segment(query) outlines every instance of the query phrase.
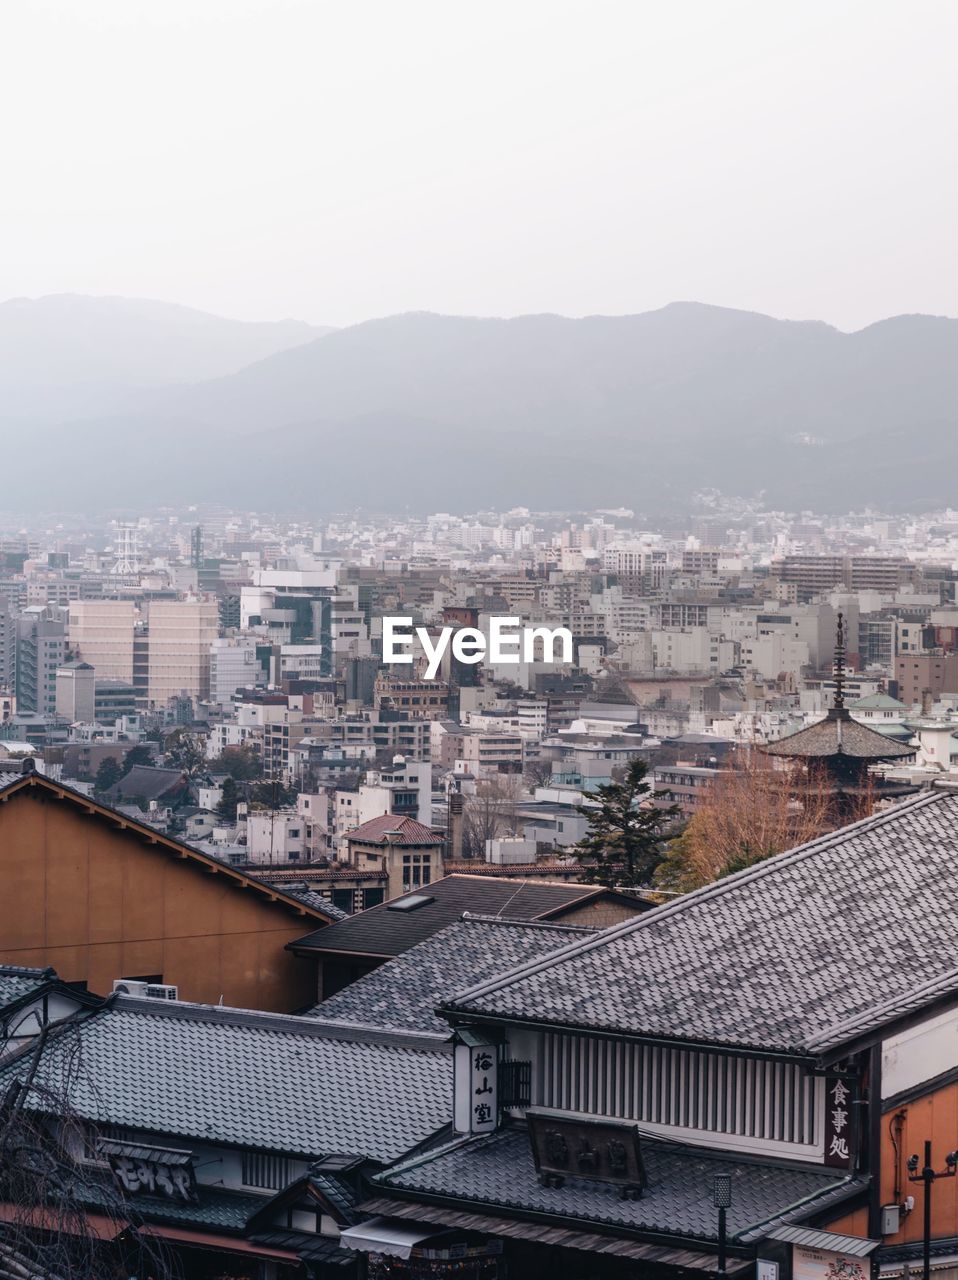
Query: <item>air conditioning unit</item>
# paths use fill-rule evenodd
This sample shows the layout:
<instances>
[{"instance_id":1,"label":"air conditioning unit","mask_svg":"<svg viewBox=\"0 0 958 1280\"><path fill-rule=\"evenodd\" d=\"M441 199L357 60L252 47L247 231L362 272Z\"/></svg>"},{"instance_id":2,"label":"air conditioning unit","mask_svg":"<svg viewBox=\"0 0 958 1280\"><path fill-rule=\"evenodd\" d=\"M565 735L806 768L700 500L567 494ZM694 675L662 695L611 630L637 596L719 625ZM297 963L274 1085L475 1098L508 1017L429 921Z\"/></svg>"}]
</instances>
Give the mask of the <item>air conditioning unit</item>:
<instances>
[{"instance_id":1,"label":"air conditioning unit","mask_svg":"<svg viewBox=\"0 0 958 1280\"><path fill-rule=\"evenodd\" d=\"M141 999L150 999L174 1001L178 1000L178 989L177 985L157 984L149 983L143 980L131 979L120 979L114 981L113 992Z\"/></svg>"},{"instance_id":2,"label":"air conditioning unit","mask_svg":"<svg viewBox=\"0 0 958 1280\"><path fill-rule=\"evenodd\" d=\"M174 985L147 984L145 993L148 998L153 999L174 1001L178 1000L178 987Z\"/></svg>"},{"instance_id":3,"label":"air conditioning unit","mask_svg":"<svg viewBox=\"0 0 958 1280\"><path fill-rule=\"evenodd\" d=\"M113 987L113 992L118 994L144 998L147 996L149 984L145 981L125 979L114 980Z\"/></svg>"}]
</instances>

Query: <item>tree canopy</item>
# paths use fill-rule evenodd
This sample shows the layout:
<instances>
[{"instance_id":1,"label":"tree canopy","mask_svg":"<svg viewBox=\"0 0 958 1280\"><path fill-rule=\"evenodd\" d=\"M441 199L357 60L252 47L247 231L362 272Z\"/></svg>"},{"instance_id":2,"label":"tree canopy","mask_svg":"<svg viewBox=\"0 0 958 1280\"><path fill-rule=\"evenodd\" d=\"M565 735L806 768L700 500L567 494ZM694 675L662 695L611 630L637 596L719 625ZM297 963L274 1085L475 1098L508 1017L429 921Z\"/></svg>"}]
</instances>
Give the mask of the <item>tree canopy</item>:
<instances>
[{"instance_id":1,"label":"tree canopy","mask_svg":"<svg viewBox=\"0 0 958 1280\"><path fill-rule=\"evenodd\" d=\"M662 806L655 804L652 785L647 780L648 764L637 757L630 762L621 781L614 781L599 787L591 797L596 804L578 806L578 811L588 820L588 832L574 849L579 858L592 864L583 868L583 879L611 887L648 886L662 858L662 847L667 829L678 813L676 805Z\"/></svg>"}]
</instances>

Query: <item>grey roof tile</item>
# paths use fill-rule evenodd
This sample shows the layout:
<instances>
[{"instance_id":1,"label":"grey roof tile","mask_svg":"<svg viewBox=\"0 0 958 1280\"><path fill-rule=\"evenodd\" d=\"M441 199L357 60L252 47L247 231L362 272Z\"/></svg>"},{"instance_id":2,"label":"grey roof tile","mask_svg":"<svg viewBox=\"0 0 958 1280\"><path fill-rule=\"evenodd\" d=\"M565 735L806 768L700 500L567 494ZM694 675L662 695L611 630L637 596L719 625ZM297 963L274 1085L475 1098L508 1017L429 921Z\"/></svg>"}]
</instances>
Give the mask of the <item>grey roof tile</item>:
<instances>
[{"instance_id":1,"label":"grey roof tile","mask_svg":"<svg viewBox=\"0 0 958 1280\"><path fill-rule=\"evenodd\" d=\"M452 1055L434 1042L415 1048L374 1037L332 1036L313 1020L191 1005L121 999L48 1042L39 1080L52 1084L68 1082L72 1108L81 1119L154 1133L315 1158L332 1151L353 1153L383 1162L393 1161L444 1127L449 1120L452 1079ZM25 1058L0 1069L0 1089L8 1076L25 1070Z\"/></svg>"},{"instance_id":2,"label":"grey roof tile","mask_svg":"<svg viewBox=\"0 0 958 1280\"><path fill-rule=\"evenodd\" d=\"M494 1206L520 1213L551 1214L563 1220L602 1224L638 1232L663 1232L710 1242L717 1238L717 1214L712 1202L713 1175L726 1172L732 1176L732 1204L728 1214L728 1230L733 1238L751 1234L757 1226L805 1205L809 1214L813 1202L845 1187L850 1195L867 1184L826 1168L731 1158L705 1149L643 1138L642 1148L649 1184L640 1200L622 1200L618 1186L569 1176L560 1189L539 1186L528 1134L524 1128L516 1127L478 1138L462 1140L388 1170L372 1179L378 1186L410 1194L454 1199L459 1206Z\"/></svg>"},{"instance_id":3,"label":"grey roof tile","mask_svg":"<svg viewBox=\"0 0 958 1280\"><path fill-rule=\"evenodd\" d=\"M958 900L958 794L933 791L697 891L663 907L570 945L559 953L473 987L448 1002L452 1011L682 1040L817 1055L831 1051L908 1006L918 987L937 983L934 994L958 987L954 958L943 941L951 936Z\"/></svg>"},{"instance_id":4,"label":"grey roof tile","mask_svg":"<svg viewBox=\"0 0 958 1280\"><path fill-rule=\"evenodd\" d=\"M875 729L851 719L846 709L842 715L834 707L829 715L814 724L766 745L761 749L768 755L804 758L824 758L842 755L859 760L878 760L904 757L915 754L915 748L908 745L893 743Z\"/></svg>"},{"instance_id":5,"label":"grey roof tile","mask_svg":"<svg viewBox=\"0 0 958 1280\"><path fill-rule=\"evenodd\" d=\"M39 992L56 980L56 976L53 970L5 965L0 965L0 1012L7 1006L14 1003L35 992Z\"/></svg>"},{"instance_id":6,"label":"grey roof tile","mask_svg":"<svg viewBox=\"0 0 958 1280\"><path fill-rule=\"evenodd\" d=\"M127 1199L133 1221L139 1220L188 1225L203 1225L242 1234L250 1217L263 1207L263 1196L203 1185L198 1186L196 1201L188 1203L174 1200L161 1195L138 1194ZM87 1206L96 1208L100 1207L115 1210L117 1202L117 1190L111 1179L92 1177L81 1190L82 1199Z\"/></svg>"},{"instance_id":7,"label":"grey roof tile","mask_svg":"<svg viewBox=\"0 0 958 1280\"><path fill-rule=\"evenodd\" d=\"M478 977L489 977L543 956L594 930L545 922L532 922L470 916L451 924L314 1007L307 1015L331 1024L375 1026L382 1029L424 1031L442 1035L450 1034L449 1023L436 1015L435 1009L449 993L473 984Z\"/></svg>"}]
</instances>

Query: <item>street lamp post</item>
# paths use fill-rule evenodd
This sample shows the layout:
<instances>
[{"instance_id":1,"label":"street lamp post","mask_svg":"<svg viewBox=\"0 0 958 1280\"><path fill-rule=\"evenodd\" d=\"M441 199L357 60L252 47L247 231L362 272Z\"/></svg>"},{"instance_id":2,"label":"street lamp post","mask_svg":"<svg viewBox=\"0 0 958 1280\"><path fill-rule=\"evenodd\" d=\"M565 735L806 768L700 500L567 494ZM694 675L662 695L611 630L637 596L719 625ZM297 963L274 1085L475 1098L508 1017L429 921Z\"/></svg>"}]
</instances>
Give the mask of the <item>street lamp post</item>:
<instances>
[{"instance_id":1,"label":"street lamp post","mask_svg":"<svg viewBox=\"0 0 958 1280\"><path fill-rule=\"evenodd\" d=\"M726 1217L728 1209L732 1204L731 1187L731 1174L718 1174L713 1177L713 1205L718 1209L718 1258L717 1275L720 1280L725 1280L726 1274L727 1225Z\"/></svg>"},{"instance_id":2,"label":"street lamp post","mask_svg":"<svg viewBox=\"0 0 958 1280\"><path fill-rule=\"evenodd\" d=\"M926 1140L924 1144L924 1165L919 1173L919 1159L918 1155L913 1155L907 1160L908 1177L910 1182L922 1182L924 1186L923 1221L923 1280L930 1280L931 1216L931 1193L934 1182L939 1178L954 1177L958 1171L958 1151L949 1152L946 1158L946 1170L936 1171L932 1164L931 1140Z\"/></svg>"}]
</instances>

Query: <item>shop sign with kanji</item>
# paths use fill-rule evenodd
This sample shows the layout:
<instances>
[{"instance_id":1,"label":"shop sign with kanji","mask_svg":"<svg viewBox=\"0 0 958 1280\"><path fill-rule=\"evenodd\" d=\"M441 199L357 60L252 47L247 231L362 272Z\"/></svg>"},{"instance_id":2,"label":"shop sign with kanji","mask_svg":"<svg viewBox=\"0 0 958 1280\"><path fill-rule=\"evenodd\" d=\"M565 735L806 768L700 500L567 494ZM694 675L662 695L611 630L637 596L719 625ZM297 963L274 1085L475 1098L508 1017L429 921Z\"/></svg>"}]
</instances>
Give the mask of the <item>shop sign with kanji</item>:
<instances>
[{"instance_id":1,"label":"shop sign with kanji","mask_svg":"<svg viewBox=\"0 0 958 1280\"><path fill-rule=\"evenodd\" d=\"M825 1086L824 1163L829 1166L848 1168L852 1159L852 1093L850 1080L836 1076L827 1076Z\"/></svg>"},{"instance_id":2,"label":"shop sign with kanji","mask_svg":"<svg viewBox=\"0 0 958 1280\"><path fill-rule=\"evenodd\" d=\"M565 1175L617 1184L639 1195L647 1182L641 1151L638 1126L631 1123L568 1117L568 1113L552 1112L538 1108L529 1108L527 1117L536 1167L540 1180L558 1186Z\"/></svg>"}]
</instances>

